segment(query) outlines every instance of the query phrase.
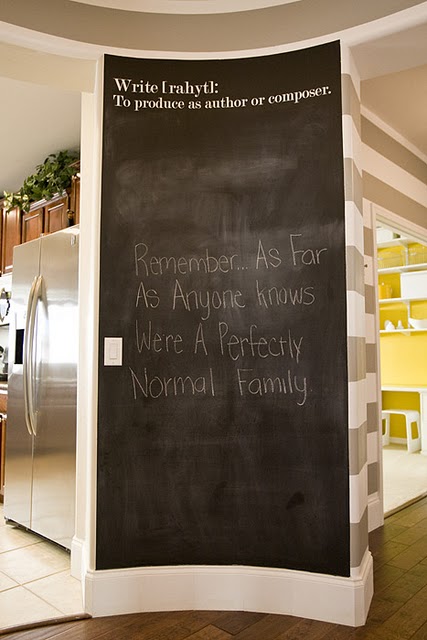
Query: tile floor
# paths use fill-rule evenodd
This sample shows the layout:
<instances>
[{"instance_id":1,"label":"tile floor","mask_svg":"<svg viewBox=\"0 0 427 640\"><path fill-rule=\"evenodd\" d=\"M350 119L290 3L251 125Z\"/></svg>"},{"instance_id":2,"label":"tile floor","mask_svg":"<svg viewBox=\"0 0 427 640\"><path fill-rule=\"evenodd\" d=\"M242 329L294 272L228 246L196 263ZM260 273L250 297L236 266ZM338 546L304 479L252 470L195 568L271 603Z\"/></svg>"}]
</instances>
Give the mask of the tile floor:
<instances>
[{"instance_id":1,"label":"tile floor","mask_svg":"<svg viewBox=\"0 0 427 640\"><path fill-rule=\"evenodd\" d=\"M63 549L13 525L4 523L3 504L0 503L0 632L11 627L52 619L82 614L83 610L80 582L70 575L70 554Z\"/></svg>"}]
</instances>

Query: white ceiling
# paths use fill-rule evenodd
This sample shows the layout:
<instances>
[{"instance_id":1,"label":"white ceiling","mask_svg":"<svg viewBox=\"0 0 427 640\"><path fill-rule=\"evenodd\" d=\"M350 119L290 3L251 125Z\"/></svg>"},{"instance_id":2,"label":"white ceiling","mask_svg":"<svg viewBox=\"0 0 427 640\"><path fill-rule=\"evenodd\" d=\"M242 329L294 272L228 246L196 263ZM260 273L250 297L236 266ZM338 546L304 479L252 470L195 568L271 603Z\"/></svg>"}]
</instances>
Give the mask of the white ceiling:
<instances>
[{"instance_id":1,"label":"white ceiling","mask_svg":"<svg viewBox=\"0 0 427 640\"><path fill-rule=\"evenodd\" d=\"M418 24L405 29L403 28L385 36L375 38L352 47L352 51L362 78L362 104L410 142L427 157L427 18Z\"/></svg>"},{"instance_id":2,"label":"white ceiling","mask_svg":"<svg viewBox=\"0 0 427 640\"><path fill-rule=\"evenodd\" d=\"M356 42L352 50L362 78L362 104L416 147L423 156L427 158L427 28L427 17L415 25L395 30L385 35ZM17 190L26 176L50 153L66 148L75 148L79 146L80 115L80 94L74 93L0 77L0 116L2 151L0 155L0 195L3 190ZM143 7L146 12L150 4L157 6L158 10L171 8L171 13L176 13L178 4L183 12L190 4L199 11L212 12L215 4L217 9L226 2L229 8L245 6L251 9L265 5L284 4L284 0L155 0L99 0L78 0L85 3L132 10Z\"/></svg>"},{"instance_id":3,"label":"white ceiling","mask_svg":"<svg viewBox=\"0 0 427 640\"><path fill-rule=\"evenodd\" d=\"M0 89L1 101L0 105L1 141L2 151L0 155L0 195L5 191L15 191L20 188L25 177L32 173L37 165L43 162L49 154L65 149L78 149L80 145L80 94L39 85L0 77Z\"/></svg>"},{"instance_id":4,"label":"white ceiling","mask_svg":"<svg viewBox=\"0 0 427 640\"><path fill-rule=\"evenodd\" d=\"M197 14L230 13L244 10L245 11L256 9L300 2L302 0L72 0L72 1L91 5L136 12L145 12L175 14Z\"/></svg>"}]
</instances>

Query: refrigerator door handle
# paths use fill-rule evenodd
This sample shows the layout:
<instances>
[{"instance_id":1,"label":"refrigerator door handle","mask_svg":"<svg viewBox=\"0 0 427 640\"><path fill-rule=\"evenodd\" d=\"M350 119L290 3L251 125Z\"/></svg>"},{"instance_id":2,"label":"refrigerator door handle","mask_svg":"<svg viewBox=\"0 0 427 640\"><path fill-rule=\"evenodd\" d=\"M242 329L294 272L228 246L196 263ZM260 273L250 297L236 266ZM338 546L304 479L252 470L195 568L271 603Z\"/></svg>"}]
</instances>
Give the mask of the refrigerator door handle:
<instances>
[{"instance_id":1,"label":"refrigerator door handle","mask_svg":"<svg viewBox=\"0 0 427 640\"><path fill-rule=\"evenodd\" d=\"M26 340L24 351L25 352L24 375L24 398L26 422L29 433L35 436L37 435L36 413L34 411L34 359L35 355L34 346L36 313L38 300L41 294L42 280L42 276L38 276L33 282L30 292L27 309L26 328L25 340Z\"/></svg>"},{"instance_id":2,"label":"refrigerator door handle","mask_svg":"<svg viewBox=\"0 0 427 640\"><path fill-rule=\"evenodd\" d=\"M32 429L34 436L37 436L37 411L34 410L34 383L36 379L36 373L34 370L34 362L36 355L34 340L36 334L35 329L35 325L38 303L42 295L43 276L39 275L36 283L33 301L32 324L33 325L30 334L30 338L31 342L29 347L31 354L31 374L29 392L29 412L32 425Z\"/></svg>"},{"instance_id":3,"label":"refrigerator door handle","mask_svg":"<svg viewBox=\"0 0 427 640\"><path fill-rule=\"evenodd\" d=\"M24 404L24 410L26 426L29 434L33 435L29 412L29 388L28 388L30 376L29 370L30 362L29 351L31 318L33 301L35 288L36 287L37 277L33 280L28 297L25 324L24 343L23 378Z\"/></svg>"}]
</instances>

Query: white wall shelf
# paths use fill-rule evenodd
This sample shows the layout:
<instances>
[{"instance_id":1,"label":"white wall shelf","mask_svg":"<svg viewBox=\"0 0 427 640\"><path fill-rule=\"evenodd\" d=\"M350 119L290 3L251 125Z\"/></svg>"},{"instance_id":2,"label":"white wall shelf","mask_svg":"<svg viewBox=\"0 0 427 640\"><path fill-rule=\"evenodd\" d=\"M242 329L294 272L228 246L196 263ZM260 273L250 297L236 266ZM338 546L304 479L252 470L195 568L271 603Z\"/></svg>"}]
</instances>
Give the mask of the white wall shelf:
<instances>
[{"instance_id":1,"label":"white wall shelf","mask_svg":"<svg viewBox=\"0 0 427 640\"><path fill-rule=\"evenodd\" d=\"M407 238L397 238L385 242L381 242L377 244L377 249L392 248L403 247L407 248L409 244L412 244L417 241Z\"/></svg>"},{"instance_id":2,"label":"white wall shelf","mask_svg":"<svg viewBox=\"0 0 427 640\"><path fill-rule=\"evenodd\" d=\"M412 298L400 298L397 297L393 298L389 298L379 299L379 302L380 306L384 305L388 305L397 303L406 304L413 302L422 301L426 301L427 299L426 297Z\"/></svg>"},{"instance_id":3,"label":"white wall shelf","mask_svg":"<svg viewBox=\"0 0 427 640\"><path fill-rule=\"evenodd\" d=\"M411 271L426 270L427 268L427 263L416 263L402 266L398 266L383 268L378 269L378 274L386 274L399 273Z\"/></svg>"},{"instance_id":4,"label":"white wall shelf","mask_svg":"<svg viewBox=\"0 0 427 640\"><path fill-rule=\"evenodd\" d=\"M393 330L380 330L379 334L393 335L398 333L406 335L414 333L423 333L427 332L427 329L416 329L412 328L402 329L397 329L397 328Z\"/></svg>"}]
</instances>

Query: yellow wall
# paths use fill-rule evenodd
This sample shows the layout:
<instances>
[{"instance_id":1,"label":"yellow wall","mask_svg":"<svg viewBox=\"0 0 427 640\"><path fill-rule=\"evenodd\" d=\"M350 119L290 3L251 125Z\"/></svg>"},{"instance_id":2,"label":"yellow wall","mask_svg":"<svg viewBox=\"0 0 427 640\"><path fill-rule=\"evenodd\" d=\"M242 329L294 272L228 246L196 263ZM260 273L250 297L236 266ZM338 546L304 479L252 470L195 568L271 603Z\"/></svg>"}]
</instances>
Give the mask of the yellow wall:
<instances>
[{"instance_id":1,"label":"yellow wall","mask_svg":"<svg viewBox=\"0 0 427 640\"><path fill-rule=\"evenodd\" d=\"M427 330L426 332L405 334L397 332L392 332L380 335L381 371L381 379L382 385L395 385L416 386L427 385ZM382 396L383 408L419 409L419 395L414 393L383 392ZM408 325L408 315L406 303L396 302L385 305L380 305L380 329L384 330L385 321L390 320L396 326L400 320L406 329ZM379 249L378 254L378 268L400 266L405 264L405 257L402 249ZM389 285L391 289L391 297L400 298L400 273L385 274L381 272L378 277L379 289L379 294L383 293L389 295L390 291L386 292L380 285ZM391 437L406 438L405 422L402 416L391 416ZM425 291L426 301L410 302L410 315L414 318L427 318L427 291ZM409 263L414 262L418 255L424 263L424 253L427 249L421 245L413 243L409 247Z\"/></svg>"},{"instance_id":2,"label":"yellow wall","mask_svg":"<svg viewBox=\"0 0 427 640\"><path fill-rule=\"evenodd\" d=\"M427 385L427 332L405 335L396 332L391 335L381 335L381 379L383 385Z\"/></svg>"}]
</instances>

